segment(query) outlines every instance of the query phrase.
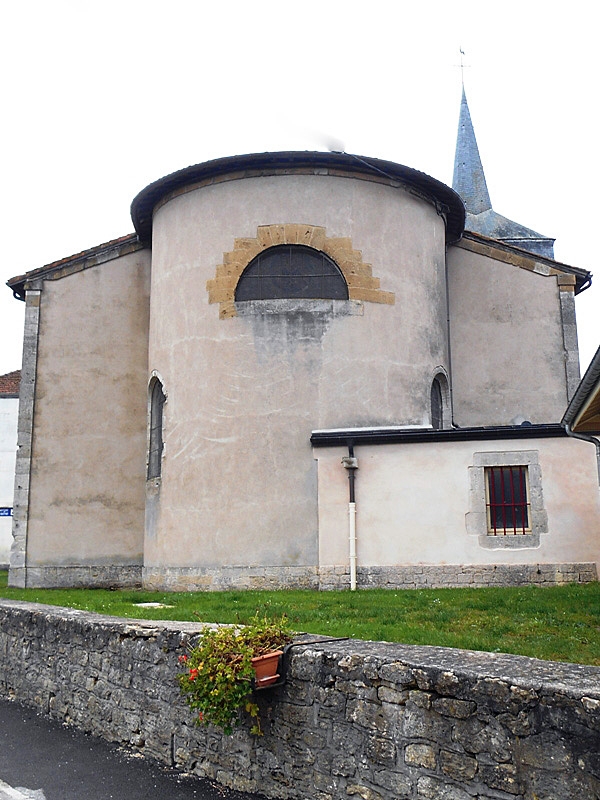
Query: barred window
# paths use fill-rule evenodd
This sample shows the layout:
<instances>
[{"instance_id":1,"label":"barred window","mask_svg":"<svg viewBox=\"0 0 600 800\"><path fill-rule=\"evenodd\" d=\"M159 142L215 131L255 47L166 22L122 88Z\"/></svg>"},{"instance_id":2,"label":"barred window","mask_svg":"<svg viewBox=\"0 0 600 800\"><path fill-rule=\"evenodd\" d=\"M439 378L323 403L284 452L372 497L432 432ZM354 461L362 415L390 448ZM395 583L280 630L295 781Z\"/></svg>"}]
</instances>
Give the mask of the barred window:
<instances>
[{"instance_id":1,"label":"barred window","mask_svg":"<svg viewBox=\"0 0 600 800\"><path fill-rule=\"evenodd\" d=\"M157 378L152 386L150 402L150 425L149 448L147 477L148 479L160 477L162 464L163 440L163 409L166 399L161 382Z\"/></svg>"},{"instance_id":2,"label":"barred window","mask_svg":"<svg viewBox=\"0 0 600 800\"><path fill-rule=\"evenodd\" d=\"M323 252L301 245L280 245L268 249L256 256L245 269L238 282L235 294L235 301L278 299L325 299L348 300L348 290L345 278L333 260Z\"/></svg>"},{"instance_id":3,"label":"barred window","mask_svg":"<svg viewBox=\"0 0 600 800\"><path fill-rule=\"evenodd\" d=\"M492 466L485 469L486 479L486 498L488 535L498 536L507 535L527 534L531 532L529 491L528 486L528 475L526 466Z\"/></svg>"}]
</instances>

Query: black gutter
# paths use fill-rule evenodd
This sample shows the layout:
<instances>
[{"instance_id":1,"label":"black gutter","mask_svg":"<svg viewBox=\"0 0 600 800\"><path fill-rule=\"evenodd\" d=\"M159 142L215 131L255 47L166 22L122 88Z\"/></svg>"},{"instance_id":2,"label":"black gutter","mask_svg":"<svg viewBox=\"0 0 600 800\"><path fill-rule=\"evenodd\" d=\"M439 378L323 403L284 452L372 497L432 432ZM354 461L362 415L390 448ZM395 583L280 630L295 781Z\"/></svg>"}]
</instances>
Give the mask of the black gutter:
<instances>
[{"instance_id":1,"label":"black gutter","mask_svg":"<svg viewBox=\"0 0 600 800\"><path fill-rule=\"evenodd\" d=\"M483 441L517 439L566 437L567 433L562 425L554 423L552 424L537 424L517 426L499 426L477 427L436 430L427 428L419 429L366 428L312 431L310 442L315 447L324 447L391 444L400 444L438 442Z\"/></svg>"}]
</instances>

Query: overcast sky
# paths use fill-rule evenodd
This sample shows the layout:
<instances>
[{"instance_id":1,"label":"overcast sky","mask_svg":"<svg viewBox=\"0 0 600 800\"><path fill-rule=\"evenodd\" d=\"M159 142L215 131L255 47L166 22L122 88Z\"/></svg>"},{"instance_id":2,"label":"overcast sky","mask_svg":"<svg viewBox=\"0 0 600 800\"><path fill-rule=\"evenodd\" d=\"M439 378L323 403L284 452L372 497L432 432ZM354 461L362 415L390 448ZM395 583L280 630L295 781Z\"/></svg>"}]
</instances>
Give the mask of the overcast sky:
<instances>
[{"instance_id":1,"label":"overcast sky","mask_svg":"<svg viewBox=\"0 0 600 800\"><path fill-rule=\"evenodd\" d=\"M556 239L556 259L598 273L596 285L576 298L583 368L600 342L600 270L596 270L597 190L600 181L598 153L598 65L597 26L589 18L593 5L576 0L555 7L545 2L412 2L332 0L229 2L129 0L21 0L0 4L0 69L3 101L1 218L4 232L0 254L0 374L20 367L23 307L2 284L11 277L132 231L129 206L134 196L151 181L183 167L220 156L277 150L326 150L333 139L348 152L387 159L419 169L450 185L461 92L460 47L465 51L465 85L493 206L497 212Z\"/></svg>"}]
</instances>

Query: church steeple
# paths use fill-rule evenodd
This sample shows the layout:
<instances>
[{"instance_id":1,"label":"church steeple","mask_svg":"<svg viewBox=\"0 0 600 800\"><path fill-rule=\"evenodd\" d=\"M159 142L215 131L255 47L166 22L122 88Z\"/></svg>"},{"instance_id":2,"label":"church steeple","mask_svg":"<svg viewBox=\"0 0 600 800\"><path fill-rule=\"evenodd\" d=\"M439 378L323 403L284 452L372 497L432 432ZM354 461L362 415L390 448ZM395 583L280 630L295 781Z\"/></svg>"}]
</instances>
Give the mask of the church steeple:
<instances>
[{"instance_id":1,"label":"church steeple","mask_svg":"<svg viewBox=\"0 0 600 800\"><path fill-rule=\"evenodd\" d=\"M473 214L479 214L492 208L482 164L464 88L463 85L454 167L454 171L452 187L462 198L468 213Z\"/></svg>"},{"instance_id":2,"label":"church steeple","mask_svg":"<svg viewBox=\"0 0 600 800\"><path fill-rule=\"evenodd\" d=\"M456 147L452 188L460 195L465 205L467 213L465 226L466 230L483 235L549 258L554 258L553 245L555 240L542 235L495 212L492 207L465 92L463 85Z\"/></svg>"}]
</instances>

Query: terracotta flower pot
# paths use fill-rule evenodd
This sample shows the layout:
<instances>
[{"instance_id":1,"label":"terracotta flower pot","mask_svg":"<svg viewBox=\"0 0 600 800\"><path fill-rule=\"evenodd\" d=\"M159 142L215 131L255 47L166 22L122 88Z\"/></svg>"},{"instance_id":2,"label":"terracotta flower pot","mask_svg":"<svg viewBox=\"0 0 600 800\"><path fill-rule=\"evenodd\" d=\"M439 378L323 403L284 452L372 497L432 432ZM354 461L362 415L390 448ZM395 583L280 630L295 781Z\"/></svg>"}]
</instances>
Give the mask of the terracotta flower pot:
<instances>
[{"instance_id":1,"label":"terracotta flower pot","mask_svg":"<svg viewBox=\"0 0 600 800\"><path fill-rule=\"evenodd\" d=\"M255 688L262 688L274 684L280 676L277 671L280 656L283 654L283 651L277 650L252 659L252 665L255 671Z\"/></svg>"}]
</instances>

